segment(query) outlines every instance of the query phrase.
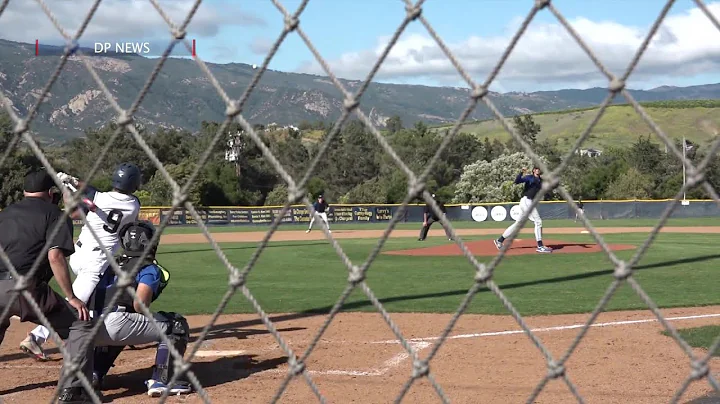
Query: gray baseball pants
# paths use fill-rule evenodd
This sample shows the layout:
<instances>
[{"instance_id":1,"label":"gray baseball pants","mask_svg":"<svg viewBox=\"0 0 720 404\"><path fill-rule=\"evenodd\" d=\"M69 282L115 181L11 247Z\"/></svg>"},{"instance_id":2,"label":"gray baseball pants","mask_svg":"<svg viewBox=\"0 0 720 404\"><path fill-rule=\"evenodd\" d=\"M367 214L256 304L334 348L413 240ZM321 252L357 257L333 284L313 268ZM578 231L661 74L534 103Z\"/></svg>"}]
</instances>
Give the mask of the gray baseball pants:
<instances>
[{"instance_id":1,"label":"gray baseball pants","mask_svg":"<svg viewBox=\"0 0 720 404\"><path fill-rule=\"evenodd\" d=\"M168 328L171 326L171 321L159 313L153 313L153 318L158 322L159 328L154 325L151 320L142 313L112 312L108 313L95 339L96 346L116 346L141 345L161 341L161 335L167 335Z\"/></svg>"}]
</instances>

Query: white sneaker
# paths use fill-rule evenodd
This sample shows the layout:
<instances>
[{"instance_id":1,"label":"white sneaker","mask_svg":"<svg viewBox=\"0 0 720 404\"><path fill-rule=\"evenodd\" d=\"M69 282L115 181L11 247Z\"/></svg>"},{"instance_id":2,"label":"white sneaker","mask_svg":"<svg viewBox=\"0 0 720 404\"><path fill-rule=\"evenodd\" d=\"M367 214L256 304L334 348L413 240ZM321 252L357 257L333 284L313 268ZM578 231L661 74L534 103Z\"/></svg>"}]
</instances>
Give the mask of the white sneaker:
<instances>
[{"instance_id":1,"label":"white sneaker","mask_svg":"<svg viewBox=\"0 0 720 404\"><path fill-rule=\"evenodd\" d=\"M305 231L307 232L305 233L308 233L312 230L309 229Z\"/></svg>"},{"instance_id":2,"label":"white sneaker","mask_svg":"<svg viewBox=\"0 0 720 404\"><path fill-rule=\"evenodd\" d=\"M188 394L193 390L190 384L186 382L176 382L172 387L168 388L167 385L159 381L156 381L152 379L148 379L145 383L148 389L148 396L153 397L161 397L165 392L165 391L169 390L168 395L175 395Z\"/></svg>"},{"instance_id":3,"label":"white sneaker","mask_svg":"<svg viewBox=\"0 0 720 404\"><path fill-rule=\"evenodd\" d=\"M37 342L32 334L28 334L28 335L20 344L20 349L27 355L39 361L45 361L49 360L42 348Z\"/></svg>"}]
</instances>

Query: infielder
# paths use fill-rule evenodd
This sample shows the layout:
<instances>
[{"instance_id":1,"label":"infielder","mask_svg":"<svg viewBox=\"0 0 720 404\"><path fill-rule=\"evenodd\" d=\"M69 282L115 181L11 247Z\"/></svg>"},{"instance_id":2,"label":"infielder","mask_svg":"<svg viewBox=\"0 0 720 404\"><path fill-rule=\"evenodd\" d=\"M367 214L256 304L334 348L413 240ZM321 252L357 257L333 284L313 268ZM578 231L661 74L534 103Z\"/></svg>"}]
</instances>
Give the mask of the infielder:
<instances>
[{"instance_id":1,"label":"infielder","mask_svg":"<svg viewBox=\"0 0 720 404\"><path fill-rule=\"evenodd\" d=\"M329 230L329 225L326 211L329 207L328 203L324 199L323 195L319 195L317 201L313 204L313 208L314 208L317 214L325 223ZM311 231L316 218L314 215L309 223L309 227L306 232L307 234Z\"/></svg>"},{"instance_id":2,"label":"infielder","mask_svg":"<svg viewBox=\"0 0 720 404\"><path fill-rule=\"evenodd\" d=\"M449 240L453 240L449 229L445 227L440 220L440 219L432 209L431 205L429 203L425 205L423 215L423 225L421 229L418 241L424 241L426 238L431 225L436 222L438 222L442 225ZM438 204L441 211L444 216L446 213L446 208L443 203L436 200L437 205ZM432 194L432 198L435 199L435 194Z\"/></svg>"},{"instance_id":3,"label":"infielder","mask_svg":"<svg viewBox=\"0 0 720 404\"><path fill-rule=\"evenodd\" d=\"M584 204L582 201L582 197L580 197L577 202L576 205L579 211L579 215L576 211L575 220L576 223L580 215L584 215Z\"/></svg>"},{"instance_id":4,"label":"infielder","mask_svg":"<svg viewBox=\"0 0 720 404\"><path fill-rule=\"evenodd\" d=\"M167 346L161 339L161 335L166 335L180 355L185 354L189 340L190 329L186 319L182 315L172 312L152 312L152 316L159 323L159 329L141 311L139 303L125 291L121 292L114 305L108 305L117 291L118 277L112 269L104 273L97 287L89 305L95 311L104 313L103 323L94 340L95 348L92 360L92 384L97 392L101 389L103 380L126 345L158 344L151 378L145 382L148 396L158 397L168 390L170 395L185 394L192 392L191 384L181 379L171 386L167 385L175 371L174 357L170 353ZM149 221L134 221L121 228L119 236L124 253L117 258L121 270L130 271L139 265L134 281L130 286L134 288L138 299L148 308L160 295L169 282L169 273L156 262L157 243L150 244L156 230ZM73 402L83 398L84 392L81 387L66 387L60 395L68 402ZM145 249L149 250L145 258L138 264L139 260Z\"/></svg>"},{"instance_id":5,"label":"infielder","mask_svg":"<svg viewBox=\"0 0 720 404\"><path fill-rule=\"evenodd\" d=\"M112 178L112 192L101 192L90 186L86 187L85 196L94 206L81 206L87 217L75 246L75 253L70 256L69 264L76 277L72 285L74 294L83 302L87 303L109 264L106 254L102 251L102 245L109 249L110 254L115 254L119 246L118 230L126 224L136 220L140 210L140 202L133 194L138 188L141 182L141 170L132 163L123 163L117 167ZM20 344L20 349L33 358L43 361L48 359L41 346L49 339L50 331L43 326L37 326ZM57 176L63 183L68 184L76 189L83 185L83 181L61 172ZM70 216L74 219L81 219L80 211L76 211ZM91 228L103 244L99 245L89 229Z\"/></svg>"},{"instance_id":6,"label":"infielder","mask_svg":"<svg viewBox=\"0 0 720 404\"><path fill-rule=\"evenodd\" d=\"M522 215L529 210L536 195L541 190L542 184L541 171L539 167L534 167L531 175L526 175L527 169L523 168L521 173L515 179L514 184L525 184L519 205L521 209L521 215L512 225L508 227L498 239L493 241L498 250L500 250L506 238L510 236L515 230ZM533 208L528 216L529 220L533 221L535 226L535 236L537 243L537 247L536 251L540 253L551 253L552 249L543 245L542 238L542 220L536 208Z\"/></svg>"}]
</instances>

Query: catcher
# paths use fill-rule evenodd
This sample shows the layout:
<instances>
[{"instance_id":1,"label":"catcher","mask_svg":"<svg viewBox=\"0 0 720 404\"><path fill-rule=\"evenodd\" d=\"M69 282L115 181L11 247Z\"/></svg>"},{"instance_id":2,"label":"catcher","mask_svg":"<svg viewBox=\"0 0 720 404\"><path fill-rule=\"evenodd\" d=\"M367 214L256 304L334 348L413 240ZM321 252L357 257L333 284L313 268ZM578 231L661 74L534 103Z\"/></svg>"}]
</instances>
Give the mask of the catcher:
<instances>
[{"instance_id":1,"label":"catcher","mask_svg":"<svg viewBox=\"0 0 720 404\"><path fill-rule=\"evenodd\" d=\"M170 395L185 394L192 392L191 385L182 379L171 386L168 384L174 373L174 358L159 335L166 335L180 355L185 355L189 337L189 325L182 315L171 312L152 312L153 317L159 324L159 329L141 312L140 305L124 290L114 305L109 306L110 301L116 292L118 278L113 270L107 270L103 275L88 306L97 313L102 311L104 315L104 322L95 339L92 379L94 387L97 391L101 390L103 380L125 346L158 343L156 357L151 378L145 382L150 397L160 397L166 390ZM158 298L169 282L169 273L157 263L155 259L157 244L149 245L156 230L151 223L146 221L134 221L121 228L119 235L123 254L116 258L122 271L130 271L134 269L144 251L149 248L148 254L140 264L133 286L138 297L147 307ZM72 402L82 398L85 394L80 386L63 389L61 400Z\"/></svg>"}]
</instances>

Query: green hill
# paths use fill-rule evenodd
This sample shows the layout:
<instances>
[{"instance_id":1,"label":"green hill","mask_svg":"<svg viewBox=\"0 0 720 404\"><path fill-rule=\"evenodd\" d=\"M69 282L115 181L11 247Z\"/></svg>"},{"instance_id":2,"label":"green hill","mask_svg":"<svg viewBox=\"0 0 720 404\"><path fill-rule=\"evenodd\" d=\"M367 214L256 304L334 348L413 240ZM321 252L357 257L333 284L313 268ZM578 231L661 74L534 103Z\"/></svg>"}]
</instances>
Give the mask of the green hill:
<instances>
[{"instance_id":1,"label":"green hill","mask_svg":"<svg viewBox=\"0 0 720 404\"><path fill-rule=\"evenodd\" d=\"M691 101L675 101L648 103L642 105L655 123L659 125L668 136L679 140L683 135L689 140L701 146L708 145L720 130L720 100L695 100ZM581 148L593 148L603 150L610 146L627 146L636 140L638 136L644 136L653 133L649 127L630 105L609 106ZM560 148L569 149L588 126L597 113L598 108L590 108L555 112L533 114L533 119L543 128L537 140L557 140ZM505 142L511 138L496 119L465 124L460 132L472 133L482 138L487 137ZM432 128L439 131L450 129L451 125ZM660 139L653 135L652 139L660 144ZM512 119L508 118L509 122L512 126Z\"/></svg>"}]
</instances>

